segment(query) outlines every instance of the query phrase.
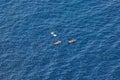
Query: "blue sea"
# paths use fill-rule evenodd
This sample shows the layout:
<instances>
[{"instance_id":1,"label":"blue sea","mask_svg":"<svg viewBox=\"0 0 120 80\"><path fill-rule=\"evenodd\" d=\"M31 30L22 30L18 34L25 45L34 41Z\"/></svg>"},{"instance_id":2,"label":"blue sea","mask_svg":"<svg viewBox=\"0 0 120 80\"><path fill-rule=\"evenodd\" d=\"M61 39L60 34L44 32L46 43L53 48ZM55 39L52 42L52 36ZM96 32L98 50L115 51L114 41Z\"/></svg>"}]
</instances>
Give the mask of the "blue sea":
<instances>
[{"instance_id":1,"label":"blue sea","mask_svg":"<svg viewBox=\"0 0 120 80\"><path fill-rule=\"evenodd\" d=\"M120 0L0 0L0 80L120 80ZM74 44L69 44L68 41L72 39L78 40ZM54 41L55 42L59 40L63 42L58 45L54 45ZM54 37L49 33L54 32L58 36Z\"/></svg>"}]
</instances>

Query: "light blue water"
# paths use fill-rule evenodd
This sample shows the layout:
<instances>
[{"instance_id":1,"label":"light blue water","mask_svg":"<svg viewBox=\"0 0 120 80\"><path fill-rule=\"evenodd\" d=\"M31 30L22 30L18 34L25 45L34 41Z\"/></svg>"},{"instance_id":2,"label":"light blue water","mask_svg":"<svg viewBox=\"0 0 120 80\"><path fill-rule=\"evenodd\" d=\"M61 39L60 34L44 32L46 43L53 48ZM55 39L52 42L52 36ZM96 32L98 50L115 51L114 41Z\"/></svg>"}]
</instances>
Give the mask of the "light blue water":
<instances>
[{"instance_id":1,"label":"light blue water","mask_svg":"<svg viewBox=\"0 0 120 80\"><path fill-rule=\"evenodd\" d=\"M120 0L1 0L0 3L0 80L120 80ZM77 39L77 42L73 44L68 44L68 40L73 39L71 38ZM58 40L62 40L62 44L55 46L53 43ZM49 32L54 31L57 35L57 37L53 37Z\"/></svg>"}]
</instances>

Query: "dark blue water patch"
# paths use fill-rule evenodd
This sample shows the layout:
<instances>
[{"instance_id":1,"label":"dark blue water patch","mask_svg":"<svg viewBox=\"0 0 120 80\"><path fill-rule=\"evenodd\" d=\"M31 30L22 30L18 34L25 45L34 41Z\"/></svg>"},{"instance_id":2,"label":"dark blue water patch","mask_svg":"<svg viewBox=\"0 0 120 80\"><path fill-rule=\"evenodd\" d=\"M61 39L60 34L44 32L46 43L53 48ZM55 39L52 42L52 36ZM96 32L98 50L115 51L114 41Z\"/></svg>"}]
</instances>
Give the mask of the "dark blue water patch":
<instances>
[{"instance_id":1,"label":"dark blue water patch","mask_svg":"<svg viewBox=\"0 0 120 80\"><path fill-rule=\"evenodd\" d=\"M0 2L0 68L0 80L119 80L119 76L120 72L119 68L120 66L120 53L119 55L120 49L120 34L120 27L119 19L120 21L119 12L120 12L119 7L120 7L119 0L105 0L107 1L101 0L102 1L96 0L91 0L93 1L85 0L33 0L20 0L22 1L14 0L4 0ZM74 44L69 44L68 41L72 39L78 40ZM53 45L57 40L61 40L63 42L59 45ZM54 37L49 33L53 31L58 35Z\"/></svg>"},{"instance_id":2,"label":"dark blue water patch","mask_svg":"<svg viewBox=\"0 0 120 80\"><path fill-rule=\"evenodd\" d=\"M9 0L2 0L0 4L1 5L5 4L11 1Z\"/></svg>"}]
</instances>

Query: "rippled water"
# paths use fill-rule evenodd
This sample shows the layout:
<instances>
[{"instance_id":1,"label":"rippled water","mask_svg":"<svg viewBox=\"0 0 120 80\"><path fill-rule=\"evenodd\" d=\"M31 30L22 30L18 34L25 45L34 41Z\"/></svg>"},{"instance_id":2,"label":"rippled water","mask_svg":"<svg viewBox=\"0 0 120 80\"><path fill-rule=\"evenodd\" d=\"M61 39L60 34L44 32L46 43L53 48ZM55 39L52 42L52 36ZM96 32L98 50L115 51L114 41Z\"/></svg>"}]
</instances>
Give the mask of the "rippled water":
<instances>
[{"instance_id":1,"label":"rippled water","mask_svg":"<svg viewBox=\"0 0 120 80\"><path fill-rule=\"evenodd\" d=\"M120 80L120 0L1 0L0 3L0 80ZM71 38L77 39L77 42L73 44L68 44L68 40L73 39ZM58 40L61 40L62 42L60 45L56 46L53 43ZM53 37L49 32L54 31L57 35L57 37Z\"/></svg>"}]
</instances>

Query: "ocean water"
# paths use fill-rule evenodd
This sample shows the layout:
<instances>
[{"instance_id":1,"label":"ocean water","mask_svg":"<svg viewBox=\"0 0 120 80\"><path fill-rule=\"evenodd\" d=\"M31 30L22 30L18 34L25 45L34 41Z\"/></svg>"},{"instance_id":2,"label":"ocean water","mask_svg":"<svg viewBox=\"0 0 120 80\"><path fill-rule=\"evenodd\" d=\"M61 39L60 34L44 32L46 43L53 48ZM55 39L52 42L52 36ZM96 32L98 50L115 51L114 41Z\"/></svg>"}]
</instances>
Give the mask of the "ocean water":
<instances>
[{"instance_id":1,"label":"ocean water","mask_svg":"<svg viewBox=\"0 0 120 80\"><path fill-rule=\"evenodd\" d=\"M0 3L0 80L120 80L120 0L1 0ZM69 39L76 39L77 41L72 44L68 44ZM54 45L54 41L60 40L63 42L59 45ZM58 35L54 37L49 33L53 31Z\"/></svg>"}]
</instances>

